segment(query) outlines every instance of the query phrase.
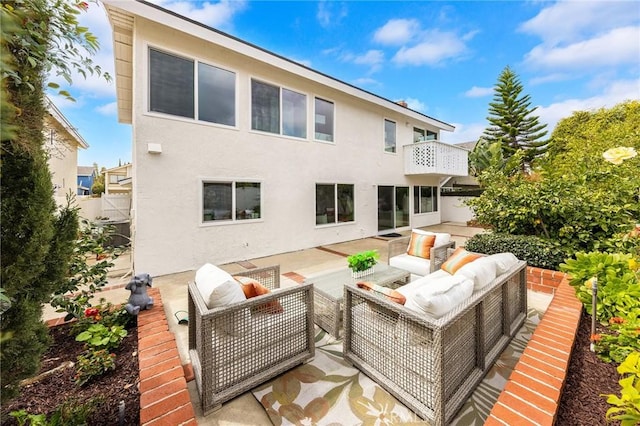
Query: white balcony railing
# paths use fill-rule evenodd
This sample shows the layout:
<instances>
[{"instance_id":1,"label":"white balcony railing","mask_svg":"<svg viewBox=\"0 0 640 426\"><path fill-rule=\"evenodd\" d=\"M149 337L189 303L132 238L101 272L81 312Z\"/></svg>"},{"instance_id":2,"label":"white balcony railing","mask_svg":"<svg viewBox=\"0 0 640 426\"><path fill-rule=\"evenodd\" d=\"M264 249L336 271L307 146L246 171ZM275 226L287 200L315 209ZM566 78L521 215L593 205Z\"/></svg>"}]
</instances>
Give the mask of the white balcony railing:
<instances>
[{"instance_id":1,"label":"white balcony railing","mask_svg":"<svg viewBox=\"0 0 640 426\"><path fill-rule=\"evenodd\" d=\"M468 152L466 149L437 141L425 141L403 146L404 153L405 175L430 174L446 176L468 176Z\"/></svg>"}]
</instances>

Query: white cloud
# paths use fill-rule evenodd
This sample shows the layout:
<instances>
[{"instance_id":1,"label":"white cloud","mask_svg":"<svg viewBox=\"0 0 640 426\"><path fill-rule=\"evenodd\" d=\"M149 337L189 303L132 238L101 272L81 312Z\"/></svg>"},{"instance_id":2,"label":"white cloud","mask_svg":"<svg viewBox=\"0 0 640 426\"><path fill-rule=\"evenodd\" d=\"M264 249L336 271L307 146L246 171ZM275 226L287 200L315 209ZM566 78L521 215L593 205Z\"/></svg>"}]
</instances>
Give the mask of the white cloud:
<instances>
[{"instance_id":1,"label":"white cloud","mask_svg":"<svg viewBox=\"0 0 640 426\"><path fill-rule=\"evenodd\" d=\"M475 98L478 97L484 97L493 94L494 88L492 87L481 87L473 86L472 88L468 90L464 93L465 97Z\"/></svg>"},{"instance_id":2,"label":"white cloud","mask_svg":"<svg viewBox=\"0 0 640 426\"><path fill-rule=\"evenodd\" d=\"M486 127L487 127L487 123L471 123L467 124L459 123L451 123L455 128L454 133L446 132L442 134L444 142L459 143L464 142L477 141L483 133Z\"/></svg>"},{"instance_id":3,"label":"white cloud","mask_svg":"<svg viewBox=\"0 0 640 426\"><path fill-rule=\"evenodd\" d=\"M572 78L572 74L562 73L553 73L551 74L545 75L537 77L531 78L528 83L533 86L542 84L546 83L563 81L568 80Z\"/></svg>"},{"instance_id":4,"label":"white cloud","mask_svg":"<svg viewBox=\"0 0 640 426\"><path fill-rule=\"evenodd\" d=\"M151 2L157 4L162 7L206 25L217 28L230 26L231 21L236 14L244 10L246 6L246 1L242 0L221 0L215 3L209 2L199 3L201 2L162 0L151 0Z\"/></svg>"},{"instance_id":5,"label":"white cloud","mask_svg":"<svg viewBox=\"0 0 640 426\"><path fill-rule=\"evenodd\" d=\"M320 1L318 4L318 8L317 12L316 17L321 26L325 28L329 26L338 22L349 14L345 3L337 4L337 2L327 1Z\"/></svg>"},{"instance_id":6,"label":"white cloud","mask_svg":"<svg viewBox=\"0 0 640 426\"><path fill-rule=\"evenodd\" d=\"M421 42L411 47L402 47L396 54L393 59L395 63L410 65L436 65L448 59L452 59L458 57L466 52L467 48L464 42L455 34L451 32L441 32L436 30L427 32L424 34Z\"/></svg>"},{"instance_id":7,"label":"white cloud","mask_svg":"<svg viewBox=\"0 0 640 426\"><path fill-rule=\"evenodd\" d=\"M569 117L576 111L585 111L594 110L602 108L610 108L617 104L627 100L640 100L640 79L634 80L620 80L612 82L600 94L584 99L568 99L545 106L539 106L534 113L539 117L541 123L547 123L549 131L553 130L558 122L563 118Z\"/></svg>"},{"instance_id":8,"label":"white cloud","mask_svg":"<svg viewBox=\"0 0 640 426\"><path fill-rule=\"evenodd\" d=\"M374 37L374 41L388 45L401 45L406 43L413 39L420 30L420 25L418 21L414 19L393 19L388 21L385 25L376 30Z\"/></svg>"},{"instance_id":9,"label":"white cloud","mask_svg":"<svg viewBox=\"0 0 640 426\"><path fill-rule=\"evenodd\" d=\"M554 45L560 43L571 43L594 35L600 32L607 32L612 29L632 24L638 22L638 4L634 1L561 1L543 9L533 18L525 22L519 27L520 31L539 36L547 44Z\"/></svg>"},{"instance_id":10,"label":"white cloud","mask_svg":"<svg viewBox=\"0 0 640 426\"><path fill-rule=\"evenodd\" d=\"M381 86L380 82L372 78L368 77L364 77L362 78L354 79L353 84L359 87L370 86Z\"/></svg>"},{"instance_id":11,"label":"white cloud","mask_svg":"<svg viewBox=\"0 0 640 426\"><path fill-rule=\"evenodd\" d=\"M379 50L369 50L364 55L356 56L353 60L354 63L363 65L367 65L372 67L371 71L374 71L379 68L380 64L384 61L384 53Z\"/></svg>"},{"instance_id":12,"label":"white cloud","mask_svg":"<svg viewBox=\"0 0 640 426\"><path fill-rule=\"evenodd\" d=\"M640 26L628 27L618 28L596 37L564 46L556 46L540 45L531 50L525 57L526 62L536 67L555 69L581 69L585 67L602 67L630 63L637 63L640 56Z\"/></svg>"},{"instance_id":13,"label":"white cloud","mask_svg":"<svg viewBox=\"0 0 640 426\"><path fill-rule=\"evenodd\" d=\"M102 115L111 116L115 116L117 113L117 102L112 102L107 104L96 107L96 111Z\"/></svg>"},{"instance_id":14,"label":"white cloud","mask_svg":"<svg viewBox=\"0 0 640 426\"><path fill-rule=\"evenodd\" d=\"M427 106L422 102L417 99L413 98L406 98L405 101L407 104L408 108L409 108L416 111L424 113L428 110Z\"/></svg>"}]
</instances>

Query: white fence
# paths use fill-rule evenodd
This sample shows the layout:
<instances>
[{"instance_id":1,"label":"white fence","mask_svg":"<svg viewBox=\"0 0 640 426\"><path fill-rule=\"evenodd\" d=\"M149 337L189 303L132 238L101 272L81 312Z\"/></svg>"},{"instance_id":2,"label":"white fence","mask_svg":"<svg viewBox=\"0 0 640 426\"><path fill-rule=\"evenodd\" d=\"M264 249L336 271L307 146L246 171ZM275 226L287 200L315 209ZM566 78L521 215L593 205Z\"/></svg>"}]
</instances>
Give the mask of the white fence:
<instances>
[{"instance_id":1,"label":"white fence","mask_svg":"<svg viewBox=\"0 0 640 426\"><path fill-rule=\"evenodd\" d=\"M126 221L130 219L131 201L130 195L126 194L102 194L101 198L84 197L80 196L77 197L77 202L80 208L80 216L91 221L95 221L99 218L108 218L109 221Z\"/></svg>"},{"instance_id":2,"label":"white fence","mask_svg":"<svg viewBox=\"0 0 640 426\"><path fill-rule=\"evenodd\" d=\"M455 196L441 196L440 199L441 209L440 207L441 215L441 222L458 222L465 223L470 220L474 219L474 214L470 207L466 206L463 201L474 197L462 196L457 197Z\"/></svg>"}]
</instances>

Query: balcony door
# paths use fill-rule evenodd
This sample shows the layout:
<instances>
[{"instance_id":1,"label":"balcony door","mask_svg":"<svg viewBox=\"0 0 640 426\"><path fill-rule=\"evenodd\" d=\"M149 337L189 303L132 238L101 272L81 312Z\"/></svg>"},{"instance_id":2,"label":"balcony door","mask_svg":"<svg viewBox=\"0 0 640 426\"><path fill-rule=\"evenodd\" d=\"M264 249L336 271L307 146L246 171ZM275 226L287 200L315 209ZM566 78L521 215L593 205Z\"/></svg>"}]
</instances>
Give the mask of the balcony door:
<instances>
[{"instance_id":1,"label":"balcony door","mask_svg":"<svg viewBox=\"0 0 640 426\"><path fill-rule=\"evenodd\" d=\"M397 230L401 228L408 228L410 225L409 219L410 215L410 204L409 187L399 186L378 186L378 231L383 232Z\"/></svg>"}]
</instances>

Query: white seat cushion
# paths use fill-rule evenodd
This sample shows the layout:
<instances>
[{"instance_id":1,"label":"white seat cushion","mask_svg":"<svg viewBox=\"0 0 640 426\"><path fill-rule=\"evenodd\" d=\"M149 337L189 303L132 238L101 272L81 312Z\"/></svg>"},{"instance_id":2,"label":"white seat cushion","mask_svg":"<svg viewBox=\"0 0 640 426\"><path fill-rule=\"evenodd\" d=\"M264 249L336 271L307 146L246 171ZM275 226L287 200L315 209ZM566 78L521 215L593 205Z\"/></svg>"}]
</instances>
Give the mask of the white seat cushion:
<instances>
[{"instance_id":1,"label":"white seat cushion","mask_svg":"<svg viewBox=\"0 0 640 426\"><path fill-rule=\"evenodd\" d=\"M451 276L432 281L429 285L423 285L413 298L408 298L404 306L415 311L428 314L433 317L438 318L446 314L472 295L474 285L473 281L461 275L462 276Z\"/></svg>"},{"instance_id":2,"label":"white seat cushion","mask_svg":"<svg viewBox=\"0 0 640 426\"><path fill-rule=\"evenodd\" d=\"M422 257L412 256L404 253L399 255L391 257L389 260L389 264L390 266L405 270L413 274L424 276L430 273L430 259L420 258Z\"/></svg>"},{"instance_id":3,"label":"white seat cushion","mask_svg":"<svg viewBox=\"0 0 640 426\"><path fill-rule=\"evenodd\" d=\"M454 276L464 276L473 281L474 283L474 291L481 289L493 281L497 275L497 267L494 259L487 257L481 257L461 267L455 272Z\"/></svg>"},{"instance_id":4,"label":"white seat cushion","mask_svg":"<svg viewBox=\"0 0 640 426\"><path fill-rule=\"evenodd\" d=\"M407 298L412 298L422 286L427 285L431 282L438 279L446 277L451 275L445 271L441 270L438 270L428 275L419 277L418 279L414 280L409 283L402 286L397 289L396 290Z\"/></svg>"},{"instance_id":5,"label":"white seat cushion","mask_svg":"<svg viewBox=\"0 0 640 426\"><path fill-rule=\"evenodd\" d=\"M508 252L504 252L502 253L497 253L492 255L486 256L491 259L492 259L496 262L497 270L497 275L501 275L509 270L518 262L518 258L512 253Z\"/></svg>"}]
</instances>

